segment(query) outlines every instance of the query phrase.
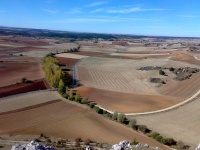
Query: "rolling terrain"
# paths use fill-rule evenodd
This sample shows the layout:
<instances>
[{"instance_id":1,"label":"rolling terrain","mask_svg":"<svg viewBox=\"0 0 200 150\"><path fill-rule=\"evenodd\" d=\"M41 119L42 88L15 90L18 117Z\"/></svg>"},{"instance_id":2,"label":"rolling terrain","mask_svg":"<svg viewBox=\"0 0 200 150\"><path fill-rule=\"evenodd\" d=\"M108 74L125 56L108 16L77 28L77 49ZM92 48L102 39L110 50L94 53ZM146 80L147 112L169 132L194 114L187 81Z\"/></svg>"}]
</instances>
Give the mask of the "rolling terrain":
<instances>
[{"instance_id":1,"label":"rolling terrain","mask_svg":"<svg viewBox=\"0 0 200 150\"><path fill-rule=\"evenodd\" d=\"M154 147L159 146L157 147L168 149L168 148L150 138L143 135L115 122L101 116L86 107L76 103L65 100L56 92L48 91L41 91L32 93L22 94L16 97L11 97L11 99L8 97L4 99L0 99L0 103L3 109L1 109L0 118L1 123L0 130L0 134L20 134L39 135L42 133L46 135L51 136L59 137L67 139L74 139L78 137L85 139L89 138L93 140L113 144L119 142L122 138L131 141L134 137L138 140L143 143L147 143ZM41 100L36 101L38 96Z\"/></svg>"}]
</instances>

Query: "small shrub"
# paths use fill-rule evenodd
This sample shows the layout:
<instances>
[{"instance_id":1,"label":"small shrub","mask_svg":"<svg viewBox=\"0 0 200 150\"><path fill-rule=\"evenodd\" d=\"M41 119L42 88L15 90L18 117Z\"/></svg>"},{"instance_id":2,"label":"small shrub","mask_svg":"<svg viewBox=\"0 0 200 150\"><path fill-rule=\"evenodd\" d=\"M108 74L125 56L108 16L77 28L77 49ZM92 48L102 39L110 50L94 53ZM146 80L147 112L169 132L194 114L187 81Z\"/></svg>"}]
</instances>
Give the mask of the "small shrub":
<instances>
[{"instance_id":1,"label":"small shrub","mask_svg":"<svg viewBox=\"0 0 200 150\"><path fill-rule=\"evenodd\" d=\"M151 132L150 135L150 137L154 138L154 139L161 134L157 133L158 132Z\"/></svg>"},{"instance_id":2,"label":"small shrub","mask_svg":"<svg viewBox=\"0 0 200 150\"><path fill-rule=\"evenodd\" d=\"M94 110L99 114L102 114L103 110L102 112L102 109L97 106L94 106Z\"/></svg>"},{"instance_id":3,"label":"small shrub","mask_svg":"<svg viewBox=\"0 0 200 150\"><path fill-rule=\"evenodd\" d=\"M65 98L68 98L67 94L63 94L61 95Z\"/></svg>"},{"instance_id":4,"label":"small shrub","mask_svg":"<svg viewBox=\"0 0 200 150\"><path fill-rule=\"evenodd\" d=\"M105 115L109 113L105 110L103 110L103 114L105 114Z\"/></svg>"},{"instance_id":5,"label":"small shrub","mask_svg":"<svg viewBox=\"0 0 200 150\"><path fill-rule=\"evenodd\" d=\"M159 70L159 74L164 76L168 76L167 75L163 70Z\"/></svg>"},{"instance_id":6,"label":"small shrub","mask_svg":"<svg viewBox=\"0 0 200 150\"><path fill-rule=\"evenodd\" d=\"M26 83L27 82L27 78L23 77L23 79L22 77L20 81L22 82L20 83Z\"/></svg>"},{"instance_id":7,"label":"small shrub","mask_svg":"<svg viewBox=\"0 0 200 150\"><path fill-rule=\"evenodd\" d=\"M117 118L117 121L120 123L124 123L126 116L122 113L120 113Z\"/></svg>"},{"instance_id":8,"label":"small shrub","mask_svg":"<svg viewBox=\"0 0 200 150\"><path fill-rule=\"evenodd\" d=\"M84 97L81 101L82 104L88 104L89 103L88 98Z\"/></svg>"},{"instance_id":9,"label":"small shrub","mask_svg":"<svg viewBox=\"0 0 200 150\"><path fill-rule=\"evenodd\" d=\"M118 113L116 112L114 112L112 116L112 120L117 120L118 116Z\"/></svg>"},{"instance_id":10,"label":"small shrub","mask_svg":"<svg viewBox=\"0 0 200 150\"><path fill-rule=\"evenodd\" d=\"M175 144L177 145L177 149L179 150L183 150L185 147L184 143L181 141L179 141Z\"/></svg>"},{"instance_id":11,"label":"small shrub","mask_svg":"<svg viewBox=\"0 0 200 150\"><path fill-rule=\"evenodd\" d=\"M111 119L112 119L113 115L109 113L107 113L107 117Z\"/></svg>"},{"instance_id":12,"label":"small shrub","mask_svg":"<svg viewBox=\"0 0 200 150\"><path fill-rule=\"evenodd\" d=\"M90 103L89 106L90 108L94 108L95 105L92 103Z\"/></svg>"},{"instance_id":13,"label":"small shrub","mask_svg":"<svg viewBox=\"0 0 200 150\"><path fill-rule=\"evenodd\" d=\"M74 90L70 89L69 94L69 100L73 101L74 99L73 91Z\"/></svg>"},{"instance_id":14,"label":"small shrub","mask_svg":"<svg viewBox=\"0 0 200 150\"><path fill-rule=\"evenodd\" d=\"M170 146L172 145L176 145L176 141L172 138L167 138L165 139L164 137L163 142L163 144Z\"/></svg>"},{"instance_id":15,"label":"small shrub","mask_svg":"<svg viewBox=\"0 0 200 150\"><path fill-rule=\"evenodd\" d=\"M138 141L136 139L135 137L131 143L133 145L137 145L138 143Z\"/></svg>"},{"instance_id":16,"label":"small shrub","mask_svg":"<svg viewBox=\"0 0 200 150\"><path fill-rule=\"evenodd\" d=\"M170 66L169 71L174 71L175 70L172 66L171 68Z\"/></svg>"},{"instance_id":17,"label":"small shrub","mask_svg":"<svg viewBox=\"0 0 200 150\"><path fill-rule=\"evenodd\" d=\"M160 82L163 84L166 84L166 82L164 81Z\"/></svg>"},{"instance_id":18,"label":"small shrub","mask_svg":"<svg viewBox=\"0 0 200 150\"><path fill-rule=\"evenodd\" d=\"M159 142L162 143L163 143L163 137L160 135L159 135L154 138L154 139Z\"/></svg>"},{"instance_id":19,"label":"small shrub","mask_svg":"<svg viewBox=\"0 0 200 150\"><path fill-rule=\"evenodd\" d=\"M75 100L76 102L80 102L80 94L77 92L76 91Z\"/></svg>"},{"instance_id":20,"label":"small shrub","mask_svg":"<svg viewBox=\"0 0 200 150\"><path fill-rule=\"evenodd\" d=\"M136 119L132 119L131 121L130 119L129 125L132 129L136 130L137 128L137 124L136 126L137 122Z\"/></svg>"},{"instance_id":21,"label":"small shrub","mask_svg":"<svg viewBox=\"0 0 200 150\"><path fill-rule=\"evenodd\" d=\"M43 132L41 135L40 133L40 137L44 137L44 136Z\"/></svg>"},{"instance_id":22,"label":"small shrub","mask_svg":"<svg viewBox=\"0 0 200 150\"><path fill-rule=\"evenodd\" d=\"M61 145L62 144L60 140L58 140L57 143L57 145Z\"/></svg>"},{"instance_id":23,"label":"small shrub","mask_svg":"<svg viewBox=\"0 0 200 150\"><path fill-rule=\"evenodd\" d=\"M144 133L148 133L149 131L149 129L144 125L139 125L138 128L138 130Z\"/></svg>"}]
</instances>

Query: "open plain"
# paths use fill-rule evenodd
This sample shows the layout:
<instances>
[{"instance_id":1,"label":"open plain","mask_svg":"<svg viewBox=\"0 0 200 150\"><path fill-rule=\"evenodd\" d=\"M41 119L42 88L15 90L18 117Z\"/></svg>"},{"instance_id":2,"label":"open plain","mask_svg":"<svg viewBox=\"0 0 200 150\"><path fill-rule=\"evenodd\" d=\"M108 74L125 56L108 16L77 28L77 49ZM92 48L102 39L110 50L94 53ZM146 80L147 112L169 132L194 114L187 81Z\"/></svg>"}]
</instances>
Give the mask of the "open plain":
<instances>
[{"instance_id":1,"label":"open plain","mask_svg":"<svg viewBox=\"0 0 200 150\"><path fill-rule=\"evenodd\" d=\"M143 135L126 127L99 115L85 106L63 99L56 91L40 91L38 92L28 93L19 95L16 97L13 96L9 98L1 99L0 104L1 108L0 119L1 124L0 129L0 134L18 134L39 135L42 133L48 136L53 136L68 139L74 139L80 137L83 139L87 139L89 138L93 140L112 144L116 143L122 139L125 139L131 141L134 137L142 143L148 143L155 148L157 146L161 148L168 149L168 148L150 138Z\"/></svg>"},{"instance_id":2,"label":"open plain","mask_svg":"<svg viewBox=\"0 0 200 150\"><path fill-rule=\"evenodd\" d=\"M2 36L0 39L0 75L1 79L0 86L0 104L0 134L19 134L38 135L42 133L49 136L54 136L62 138L73 139L80 137L84 139L88 139L111 144L117 143L124 139L131 141L135 138L142 143L147 143L151 146L155 147L157 146L165 150L167 147L140 133L97 114L87 106L75 103L62 98L56 91L48 90L51 88L45 80L45 76L42 70L41 60L43 56L49 53L54 53L62 68L69 71L72 76L72 73L79 84L73 90L78 91L82 97L87 97L90 101L107 110L128 113L138 113L156 111L179 104L196 93L199 89L200 85L200 63L199 59L200 51L191 49L192 46L196 46L199 41L193 40L190 44L185 43L184 39L166 39L160 40L152 38L134 39L125 41L87 40L77 40L71 43L69 39L39 38L33 38L9 36ZM181 140L194 148L199 142L198 117L199 98L179 108L165 112L143 116L129 116L129 118L136 118L139 124L145 125L149 128L167 137L171 137L177 140ZM65 52L76 47L80 46L79 52ZM22 78L26 78L34 83L21 83ZM160 74L160 70L164 71L165 75ZM190 143L186 139L192 139Z\"/></svg>"}]
</instances>

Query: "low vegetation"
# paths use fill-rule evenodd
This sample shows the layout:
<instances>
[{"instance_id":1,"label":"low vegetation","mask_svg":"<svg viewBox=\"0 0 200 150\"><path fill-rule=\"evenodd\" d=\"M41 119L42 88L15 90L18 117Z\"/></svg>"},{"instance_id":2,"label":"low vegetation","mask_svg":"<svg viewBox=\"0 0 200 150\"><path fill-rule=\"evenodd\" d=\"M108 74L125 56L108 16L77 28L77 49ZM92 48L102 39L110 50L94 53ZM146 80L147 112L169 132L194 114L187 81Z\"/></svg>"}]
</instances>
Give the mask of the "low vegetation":
<instances>
[{"instance_id":1,"label":"low vegetation","mask_svg":"<svg viewBox=\"0 0 200 150\"><path fill-rule=\"evenodd\" d=\"M163 76L168 76L163 70L159 70L159 74Z\"/></svg>"}]
</instances>

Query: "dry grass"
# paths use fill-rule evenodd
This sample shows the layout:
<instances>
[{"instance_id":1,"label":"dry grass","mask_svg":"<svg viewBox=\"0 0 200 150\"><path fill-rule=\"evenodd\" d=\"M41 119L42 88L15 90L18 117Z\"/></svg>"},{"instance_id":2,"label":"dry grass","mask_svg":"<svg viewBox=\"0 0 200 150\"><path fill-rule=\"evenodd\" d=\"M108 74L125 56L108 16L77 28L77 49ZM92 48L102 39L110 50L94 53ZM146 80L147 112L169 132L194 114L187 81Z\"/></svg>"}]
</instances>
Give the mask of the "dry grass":
<instances>
[{"instance_id":1,"label":"dry grass","mask_svg":"<svg viewBox=\"0 0 200 150\"><path fill-rule=\"evenodd\" d=\"M35 105L42 103L48 102L56 99L60 99L61 98L59 94L57 92L53 91L36 91L38 92L33 92L17 95L9 97L3 98L0 99L0 113L14 110L19 109L30 106Z\"/></svg>"},{"instance_id":2,"label":"dry grass","mask_svg":"<svg viewBox=\"0 0 200 150\"><path fill-rule=\"evenodd\" d=\"M181 140L186 143L194 147L196 147L199 142L199 137L200 127L199 129L200 122L199 118L200 118L199 108L200 102L200 98L199 98L194 101L190 102L190 103L179 108L178 109L163 113L156 114L145 116L141 116L133 117L137 119L138 123L138 124L142 124L146 125L151 129L154 131L158 132L167 137L171 137L177 140Z\"/></svg>"},{"instance_id":3,"label":"dry grass","mask_svg":"<svg viewBox=\"0 0 200 150\"><path fill-rule=\"evenodd\" d=\"M69 58L78 59L87 58L88 56L81 55L69 53L64 53L60 54L57 54L56 57L60 57Z\"/></svg>"}]
</instances>

